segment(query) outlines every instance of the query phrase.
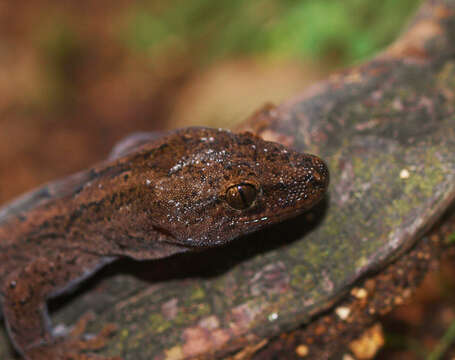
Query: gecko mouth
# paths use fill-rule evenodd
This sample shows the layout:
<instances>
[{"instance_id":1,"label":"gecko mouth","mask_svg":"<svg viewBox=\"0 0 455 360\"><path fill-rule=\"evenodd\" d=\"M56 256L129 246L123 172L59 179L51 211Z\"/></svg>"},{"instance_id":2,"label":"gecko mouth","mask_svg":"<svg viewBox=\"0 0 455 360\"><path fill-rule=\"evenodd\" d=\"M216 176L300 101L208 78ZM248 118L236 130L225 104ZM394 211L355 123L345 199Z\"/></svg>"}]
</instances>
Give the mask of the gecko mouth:
<instances>
[{"instance_id":1,"label":"gecko mouth","mask_svg":"<svg viewBox=\"0 0 455 360\"><path fill-rule=\"evenodd\" d=\"M309 208L292 209L284 210L277 214L277 213L252 219L245 218L240 220L243 224L252 226L250 231L243 233L246 234L257 231L259 226L272 226L282 221L288 220L303 214L312 210L313 206L320 202L323 199L321 199L316 202L312 204Z\"/></svg>"}]
</instances>

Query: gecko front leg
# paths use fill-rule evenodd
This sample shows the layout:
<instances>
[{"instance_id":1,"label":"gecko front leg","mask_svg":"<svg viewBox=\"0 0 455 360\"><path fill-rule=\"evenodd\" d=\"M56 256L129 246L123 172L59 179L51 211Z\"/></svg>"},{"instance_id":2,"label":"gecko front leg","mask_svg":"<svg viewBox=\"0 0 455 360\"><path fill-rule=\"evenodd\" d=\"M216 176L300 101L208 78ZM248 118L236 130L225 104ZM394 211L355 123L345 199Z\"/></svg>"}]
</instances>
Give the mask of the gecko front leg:
<instances>
[{"instance_id":1,"label":"gecko front leg","mask_svg":"<svg viewBox=\"0 0 455 360\"><path fill-rule=\"evenodd\" d=\"M46 299L57 293L61 293L64 289L89 275L106 262L100 257L71 250L71 257L67 254L50 258L40 257L23 268L16 271L7 276L2 286L4 316L9 333L17 350L28 360L71 360L106 359L86 352L99 347L99 341L89 340L85 341L78 338L56 338L52 336L46 308ZM120 358L109 358L117 360Z\"/></svg>"}]
</instances>

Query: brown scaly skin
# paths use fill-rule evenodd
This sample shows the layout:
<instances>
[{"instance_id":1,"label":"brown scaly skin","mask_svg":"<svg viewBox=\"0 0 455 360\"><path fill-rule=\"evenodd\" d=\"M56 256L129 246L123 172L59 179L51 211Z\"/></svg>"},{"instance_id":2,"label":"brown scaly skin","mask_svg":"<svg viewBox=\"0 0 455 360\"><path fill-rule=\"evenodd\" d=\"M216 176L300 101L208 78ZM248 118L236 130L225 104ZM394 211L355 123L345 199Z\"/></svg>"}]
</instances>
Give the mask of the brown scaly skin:
<instances>
[{"instance_id":1,"label":"brown scaly skin","mask_svg":"<svg viewBox=\"0 0 455 360\"><path fill-rule=\"evenodd\" d=\"M158 140L149 134L141 134L130 138L115 148L110 160L83 172L53 183L26 195L0 210L0 298L9 334L16 348L25 359L35 360L48 359L102 359L98 356L82 353L91 345L74 337L52 338L46 311L46 300L63 292L92 274L105 264L120 257L130 257L136 259L156 259L187 251L225 244L240 236L297 215L313 206L324 196L328 183L328 170L324 163L315 156L292 151L279 144L265 141L249 133L235 134L228 131L203 128L187 128L172 132Z\"/></svg>"}]
</instances>

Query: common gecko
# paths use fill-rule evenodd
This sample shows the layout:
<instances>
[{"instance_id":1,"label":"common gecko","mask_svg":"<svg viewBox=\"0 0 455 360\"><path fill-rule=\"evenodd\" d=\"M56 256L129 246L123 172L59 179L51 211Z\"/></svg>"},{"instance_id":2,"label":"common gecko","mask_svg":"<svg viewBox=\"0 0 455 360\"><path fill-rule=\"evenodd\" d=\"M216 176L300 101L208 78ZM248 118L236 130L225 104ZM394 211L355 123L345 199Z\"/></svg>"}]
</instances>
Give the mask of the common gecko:
<instances>
[{"instance_id":1,"label":"common gecko","mask_svg":"<svg viewBox=\"0 0 455 360\"><path fill-rule=\"evenodd\" d=\"M319 157L290 150L280 144L266 141L248 132L236 134L226 130L205 128L186 128L171 132L157 139L149 133L131 137L117 146L109 159L87 170L49 184L25 195L0 209L0 297L5 323L14 346L21 356L28 360L71 359L76 360L102 358L84 351L89 344L80 339L53 336L46 306L47 300L63 293L91 275L103 266L122 256L142 260L158 259L179 253L227 244L236 238L302 213L320 201L327 189L329 176L327 167Z\"/></svg>"}]
</instances>

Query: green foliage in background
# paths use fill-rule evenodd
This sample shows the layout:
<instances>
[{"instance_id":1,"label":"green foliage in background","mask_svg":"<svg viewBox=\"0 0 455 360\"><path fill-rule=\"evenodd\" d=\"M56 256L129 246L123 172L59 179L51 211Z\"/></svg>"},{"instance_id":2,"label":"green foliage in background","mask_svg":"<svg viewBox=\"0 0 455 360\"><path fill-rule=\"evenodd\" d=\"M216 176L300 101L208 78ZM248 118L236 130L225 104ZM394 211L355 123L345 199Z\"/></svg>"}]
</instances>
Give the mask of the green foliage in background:
<instances>
[{"instance_id":1,"label":"green foliage in background","mask_svg":"<svg viewBox=\"0 0 455 360\"><path fill-rule=\"evenodd\" d=\"M152 1L133 6L126 18L123 39L132 49L146 52L153 56L167 51L184 53L189 51L193 57L199 57L204 62L209 62L217 58L245 54L275 57L298 57L329 58L336 56L338 62L347 63L359 60L381 49L394 39L418 5L419 0L257 0L253 1L237 0L224 1L202 0L185 1L181 0L172 0L166 2ZM195 53L195 49L200 49L200 53Z\"/></svg>"}]
</instances>

